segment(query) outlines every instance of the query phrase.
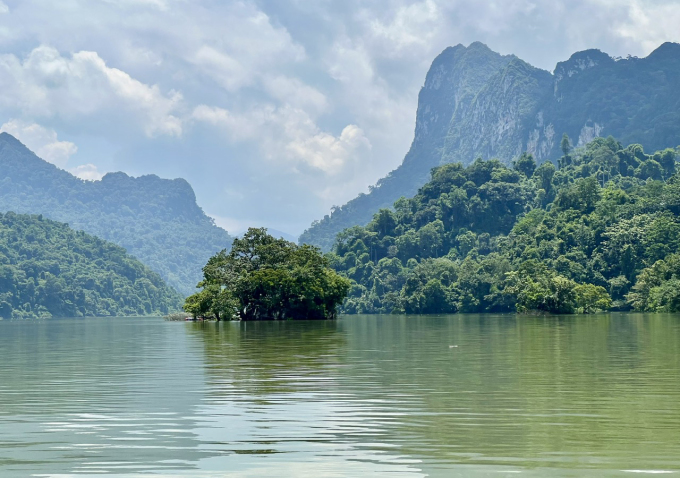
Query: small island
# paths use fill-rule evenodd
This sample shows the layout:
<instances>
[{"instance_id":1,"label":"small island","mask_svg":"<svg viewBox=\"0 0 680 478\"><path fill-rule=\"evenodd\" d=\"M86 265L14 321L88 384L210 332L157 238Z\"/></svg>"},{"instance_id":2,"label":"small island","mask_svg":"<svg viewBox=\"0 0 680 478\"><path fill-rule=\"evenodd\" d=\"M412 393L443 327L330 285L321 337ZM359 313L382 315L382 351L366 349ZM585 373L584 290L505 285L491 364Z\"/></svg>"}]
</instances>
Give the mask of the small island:
<instances>
[{"instance_id":1,"label":"small island","mask_svg":"<svg viewBox=\"0 0 680 478\"><path fill-rule=\"evenodd\" d=\"M217 320L320 320L337 318L337 307L343 302L350 290L350 281L336 273L318 248L307 245L300 246L282 239L277 239L267 233L266 229L250 228L243 238L235 239L230 251L223 250L211 258L203 269L204 280L197 285L201 291L187 298L184 307L185 311L195 317L211 318Z\"/></svg>"}]
</instances>

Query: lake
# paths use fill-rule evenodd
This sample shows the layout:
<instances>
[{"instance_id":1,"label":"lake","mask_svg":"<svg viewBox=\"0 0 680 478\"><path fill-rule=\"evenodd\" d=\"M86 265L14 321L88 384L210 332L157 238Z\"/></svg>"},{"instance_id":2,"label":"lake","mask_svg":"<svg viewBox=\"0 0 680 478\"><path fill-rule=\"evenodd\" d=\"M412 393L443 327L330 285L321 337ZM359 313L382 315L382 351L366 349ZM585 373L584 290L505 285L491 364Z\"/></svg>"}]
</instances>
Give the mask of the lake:
<instances>
[{"instance_id":1,"label":"lake","mask_svg":"<svg viewBox=\"0 0 680 478\"><path fill-rule=\"evenodd\" d=\"M0 321L0 477L259 477L601 477L680 473L680 315L611 314L579 317L546 318L497 315L345 317L333 322L234 323L169 323L159 319L72 319L37 321Z\"/></svg>"}]
</instances>

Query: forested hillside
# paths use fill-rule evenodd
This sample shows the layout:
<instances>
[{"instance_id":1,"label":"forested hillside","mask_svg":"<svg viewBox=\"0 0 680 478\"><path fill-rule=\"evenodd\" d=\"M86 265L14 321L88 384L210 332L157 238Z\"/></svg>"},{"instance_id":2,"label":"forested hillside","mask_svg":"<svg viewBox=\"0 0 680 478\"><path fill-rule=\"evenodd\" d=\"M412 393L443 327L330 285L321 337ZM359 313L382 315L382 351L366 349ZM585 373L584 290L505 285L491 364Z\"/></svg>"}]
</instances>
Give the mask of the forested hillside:
<instances>
[{"instance_id":1,"label":"forested hillside","mask_svg":"<svg viewBox=\"0 0 680 478\"><path fill-rule=\"evenodd\" d=\"M102 316L158 315L180 310L183 299L175 290L165 284L159 275L128 254L120 247L80 231L75 231L64 224L45 219L41 216L21 215L11 212L0 215L0 318L16 318Z\"/></svg>"},{"instance_id":2,"label":"forested hillside","mask_svg":"<svg viewBox=\"0 0 680 478\"><path fill-rule=\"evenodd\" d=\"M133 178L123 173L109 173L100 181L83 181L39 158L12 136L2 132L0 136L0 211L13 211L18 213L41 214L48 218L68 223L72 227L120 245L156 272L172 286L185 295L191 294L200 280L202 267L213 254L230 246L232 239L224 230L216 226L196 203L195 195L190 185L183 179L165 180L153 175Z\"/></svg>"},{"instance_id":3,"label":"forested hillside","mask_svg":"<svg viewBox=\"0 0 680 478\"><path fill-rule=\"evenodd\" d=\"M402 198L394 204L394 210L382 209L366 227L355 226L339 234L331 258L335 268L353 281L353 288L343 308L350 313L425 313L541 310L551 312L587 312L612 308L660 311L680 310L680 175L676 171L677 150L667 149L648 156L640 145L623 146L611 137L597 139L579 150L569 152L559 160L559 169L548 161L538 166L531 155L524 154L509 167L497 160L473 162L469 167L452 163L433 170L431 180L411 199Z\"/></svg>"},{"instance_id":4,"label":"forested hillside","mask_svg":"<svg viewBox=\"0 0 680 478\"><path fill-rule=\"evenodd\" d=\"M513 56L501 56L480 43L473 43L467 48L461 45L447 49L435 59L420 92L413 143L401 166L379 181L369 194L362 194L312 225L300 238L301 242L313 244L329 250L337 233L348 227L367 224L380 208L389 207L401 196L411 197L428 180L431 167L454 162L468 164L476 158L497 158L506 165L526 151L540 163L548 159L554 162L561 156L561 137L565 133L572 137L572 147L582 147L596 137L614 136L625 144L638 143L651 151L677 146L680 142L680 89L676 85L680 72L680 44L665 43L646 58L615 59L596 49L576 53L567 61L558 63L553 74L534 67Z\"/></svg>"}]
</instances>

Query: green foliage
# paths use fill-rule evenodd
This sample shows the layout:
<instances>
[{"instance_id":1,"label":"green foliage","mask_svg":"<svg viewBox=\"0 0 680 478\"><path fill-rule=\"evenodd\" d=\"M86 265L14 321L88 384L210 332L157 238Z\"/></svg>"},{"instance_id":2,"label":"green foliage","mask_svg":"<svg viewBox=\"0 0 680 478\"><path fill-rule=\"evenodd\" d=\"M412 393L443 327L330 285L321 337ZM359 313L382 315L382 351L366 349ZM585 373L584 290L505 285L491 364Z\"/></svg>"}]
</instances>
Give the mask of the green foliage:
<instances>
[{"instance_id":1,"label":"green foliage","mask_svg":"<svg viewBox=\"0 0 680 478\"><path fill-rule=\"evenodd\" d=\"M606 290L602 287L589 284L579 284L572 280L567 278L548 268L544 264L532 259L520 265L519 270L507 274L506 279L505 293L511 296L515 301L515 307L518 312L523 313L535 311L557 314L590 313L608 310L612 307L612 301Z\"/></svg>"},{"instance_id":2,"label":"green foliage","mask_svg":"<svg viewBox=\"0 0 680 478\"><path fill-rule=\"evenodd\" d=\"M158 275L129 255L120 247L68 227L68 225L51 221L39 216L20 215L11 212L0 215L0 317L7 319L14 318L104 316L162 315L179 310L181 303L180 295L165 284Z\"/></svg>"},{"instance_id":3,"label":"green foliage","mask_svg":"<svg viewBox=\"0 0 680 478\"><path fill-rule=\"evenodd\" d=\"M164 180L152 175L132 178L123 173L109 173L100 181L83 181L37 157L10 135L3 133L0 137L0 211L13 211L19 213L42 214L51 219L68 223L75 229L80 229L121 246L163 277L166 282L185 295L192 293L195 285L200 279L200 270L210 256L230 245L232 239L208 217L196 203L195 195L190 185L182 179Z\"/></svg>"},{"instance_id":4,"label":"green foliage","mask_svg":"<svg viewBox=\"0 0 680 478\"><path fill-rule=\"evenodd\" d=\"M413 198L397 200L393 211L383 210L365 227L353 227L338 234L330 264L354 283L342 310L351 313L420 313L522 311L536 310L551 313L589 313L610 309L671 310L674 306L673 287L677 278L661 266L680 251L680 178L675 172L676 151L666 150L648 156L638 144L624 148L612 138L598 138L586 147L569 151L569 160L562 159L559 171L549 162L534 168L530 155L522 155L510 169L498 161L476 161L466 168L459 164L448 164L432 170L432 178ZM643 166L653 160L663 171ZM654 266L654 275L645 269Z\"/></svg>"},{"instance_id":5,"label":"green foliage","mask_svg":"<svg viewBox=\"0 0 680 478\"><path fill-rule=\"evenodd\" d=\"M560 145L560 147L564 157L568 157L571 150L571 142L568 135L564 132Z\"/></svg>"},{"instance_id":6,"label":"green foliage","mask_svg":"<svg viewBox=\"0 0 680 478\"><path fill-rule=\"evenodd\" d=\"M251 229L241 239L235 239L230 253L224 250L212 257L204 268L204 280L198 285L202 290L186 299L184 309L195 316L207 316L222 320L238 319L253 320L327 319L336 317L337 306L344 300L350 290L350 281L340 276L329 267L331 258L324 257L317 248L305 245L299 246L282 239L277 239L267 234L266 229ZM377 223L383 225L386 220L377 214Z\"/></svg>"},{"instance_id":7,"label":"green foliage","mask_svg":"<svg viewBox=\"0 0 680 478\"><path fill-rule=\"evenodd\" d=\"M535 160L531 154L524 153L517 160L513 161L513 165L514 169L523 174L528 178L532 177L536 169L537 165Z\"/></svg>"},{"instance_id":8,"label":"green foliage","mask_svg":"<svg viewBox=\"0 0 680 478\"><path fill-rule=\"evenodd\" d=\"M669 254L664 260L660 260L640 273L638 280L628 298L634 309L641 311L666 312L680 312L680 254Z\"/></svg>"}]
</instances>

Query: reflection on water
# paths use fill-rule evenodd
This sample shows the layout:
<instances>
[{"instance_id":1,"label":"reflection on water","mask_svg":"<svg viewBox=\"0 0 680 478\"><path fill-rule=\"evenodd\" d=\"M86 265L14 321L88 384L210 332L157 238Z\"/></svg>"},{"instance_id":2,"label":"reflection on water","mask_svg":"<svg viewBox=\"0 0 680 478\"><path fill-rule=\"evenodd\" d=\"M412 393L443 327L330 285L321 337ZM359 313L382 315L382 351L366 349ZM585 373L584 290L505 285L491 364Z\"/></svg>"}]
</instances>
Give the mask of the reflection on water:
<instances>
[{"instance_id":1,"label":"reflection on water","mask_svg":"<svg viewBox=\"0 0 680 478\"><path fill-rule=\"evenodd\" d=\"M509 316L347 317L335 322L217 323L168 323L155 319L60 320L36 322L0 322L0 476L153 476L212 477L303 476L324 477L375 476L380 477L617 476L680 471L680 316L616 314L590 317L534 318Z\"/></svg>"}]
</instances>

